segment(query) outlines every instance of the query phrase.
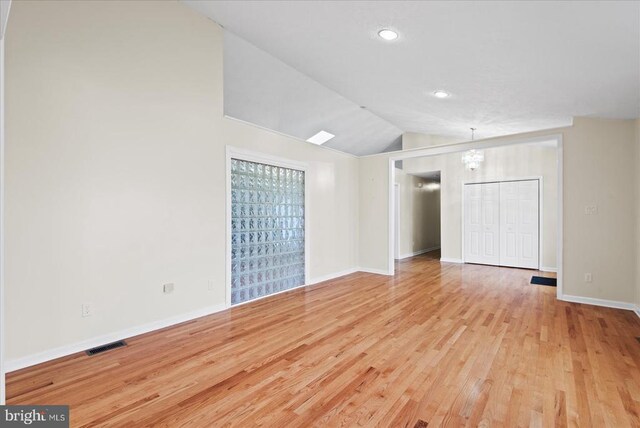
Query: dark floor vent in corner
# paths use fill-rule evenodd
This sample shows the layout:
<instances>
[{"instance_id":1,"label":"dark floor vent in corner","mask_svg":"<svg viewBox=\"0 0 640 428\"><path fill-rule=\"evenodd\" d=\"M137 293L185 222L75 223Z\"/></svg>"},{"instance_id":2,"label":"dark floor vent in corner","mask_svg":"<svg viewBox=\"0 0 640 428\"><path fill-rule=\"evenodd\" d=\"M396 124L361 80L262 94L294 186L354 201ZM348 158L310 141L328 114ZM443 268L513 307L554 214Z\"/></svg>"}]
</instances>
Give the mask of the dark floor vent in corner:
<instances>
[{"instance_id":1,"label":"dark floor vent in corner","mask_svg":"<svg viewBox=\"0 0 640 428\"><path fill-rule=\"evenodd\" d=\"M119 341L104 345L94 348L87 350L86 353L87 355L91 356L111 350L117 348L121 347L126 346L126 342L121 340L122 341Z\"/></svg>"},{"instance_id":2,"label":"dark floor vent in corner","mask_svg":"<svg viewBox=\"0 0 640 428\"><path fill-rule=\"evenodd\" d=\"M532 278L530 282L532 284L548 286L557 286L557 279L548 277L532 276Z\"/></svg>"}]
</instances>

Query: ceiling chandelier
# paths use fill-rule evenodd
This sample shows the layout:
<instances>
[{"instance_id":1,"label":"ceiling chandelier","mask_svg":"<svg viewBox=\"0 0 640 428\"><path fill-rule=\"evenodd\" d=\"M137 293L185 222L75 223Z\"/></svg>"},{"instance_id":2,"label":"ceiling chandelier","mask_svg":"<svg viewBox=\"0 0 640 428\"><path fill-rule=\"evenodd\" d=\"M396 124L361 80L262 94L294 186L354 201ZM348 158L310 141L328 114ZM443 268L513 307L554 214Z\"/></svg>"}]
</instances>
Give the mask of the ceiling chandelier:
<instances>
[{"instance_id":1,"label":"ceiling chandelier","mask_svg":"<svg viewBox=\"0 0 640 428\"><path fill-rule=\"evenodd\" d=\"M483 151L479 150L472 149L465 152L462 156L462 161L465 165L466 169L473 171L479 167L484 160L484 155ZM476 128L471 128L471 141L474 141L474 133Z\"/></svg>"}]
</instances>

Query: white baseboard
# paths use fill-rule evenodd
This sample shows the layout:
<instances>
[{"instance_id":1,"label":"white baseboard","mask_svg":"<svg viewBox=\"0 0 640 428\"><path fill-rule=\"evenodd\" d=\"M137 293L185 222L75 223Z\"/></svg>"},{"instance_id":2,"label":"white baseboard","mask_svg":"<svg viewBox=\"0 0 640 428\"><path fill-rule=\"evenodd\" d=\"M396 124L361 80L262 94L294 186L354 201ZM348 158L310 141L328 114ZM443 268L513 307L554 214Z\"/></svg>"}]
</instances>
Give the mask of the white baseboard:
<instances>
[{"instance_id":1,"label":"white baseboard","mask_svg":"<svg viewBox=\"0 0 640 428\"><path fill-rule=\"evenodd\" d=\"M437 250L441 248L440 246L437 246L433 247L421 250L411 253L404 254L399 256L399 258L395 260L401 260L407 258L412 257L423 254L429 252Z\"/></svg>"},{"instance_id":2,"label":"white baseboard","mask_svg":"<svg viewBox=\"0 0 640 428\"><path fill-rule=\"evenodd\" d=\"M307 285L311 285L330 280L357 272L358 272L359 268L352 268L342 271L338 272L317 277L314 278L309 281Z\"/></svg>"},{"instance_id":3,"label":"white baseboard","mask_svg":"<svg viewBox=\"0 0 640 428\"><path fill-rule=\"evenodd\" d=\"M222 311L227 309L226 305L220 304L200 309L184 314L126 329L89 339L19 358L5 361L4 364L4 372L10 372L59 358L117 341L140 335ZM308 283L298 288L337 278L346 275L360 271L379 273L372 270L368 270L357 268L352 268L347 270L314 278Z\"/></svg>"},{"instance_id":4,"label":"white baseboard","mask_svg":"<svg viewBox=\"0 0 640 428\"><path fill-rule=\"evenodd\" d=\"M391 276L391 274L386 270L372 268L358 267L357 270L361 272L383 275Z\"/></svg>"},{"instance_id":5,"label":"white baseboard","mask_svg":"<svg viewBox=\"0 0 640 428\"><path fill-rule=\"evenodd\" d=\"M557 268L551 267L545 267L543 266L538 269L543 272L548 272L557 273Z\"/></svg>"},{"instance_id":6,"label":"white baseboard","mask_svg":"<svg viewBox=\"0 0 640 428\"><path fill-rule=\"evenodd\" d=\"M442 262L451 263L460 263L458 264L464 263L462 259L453 258L449 258L441 257L440 261Z\"/></svg>"},{"instance_id":7,"label":"white baseboard","mask_svg":"<svg viewBox=\"0 0 640 428\"><path fill-rule=\"evenodd\" d=\"M640 306L636 305L635 305L633 310L638 317L640 317Z\"/></svg>"},{"instance_id":8,"label":"white baseboard","mask_svg":"<svg viewBox=\"0 0 640 428\"><path fill-rule=\"evenodd\" d=\"M5 361L4 368L6 372L10 372L83 351L99 346L147 333L174 325L219 312L227 309L225 304L219 304L196 310L185 314L164 319L93 338L41 352L24 357Z\"/></svg>"},{"instance_id":9,"label":"white baseboard","mask_svg":"<svg viewBox=\"0 0 640 428\"><path fill-rule=\"evenodd\" d=\"M569 302L585 304L619 309L632 310L636 310L636 304L631 303L616 301L594 298L578 296L566 295L558 296L558 299Z\"/></svg>"}]
</instances>

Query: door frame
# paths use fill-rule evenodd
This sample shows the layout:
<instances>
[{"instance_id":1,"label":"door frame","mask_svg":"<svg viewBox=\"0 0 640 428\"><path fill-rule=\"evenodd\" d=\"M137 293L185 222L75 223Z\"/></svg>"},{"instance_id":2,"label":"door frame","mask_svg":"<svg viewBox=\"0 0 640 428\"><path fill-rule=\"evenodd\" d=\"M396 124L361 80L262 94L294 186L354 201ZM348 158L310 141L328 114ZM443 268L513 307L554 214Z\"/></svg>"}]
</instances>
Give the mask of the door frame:
<instances>
[{"instance_id":1,"label":"door frame","mask_svg":"<svg viewBox=\"0 0 640 428\"><path fill-rule=\"evenodd\" d=\"M400 192L399 194L400 187L398 183L394 183L395 189L395 196L394 201L396 217L394 226L395 230L395 238L394 259L399 261L400 257L400 215L401 211L400 203L401 199L400 198Z\"/></svg>"},{"instance_id":2,"label":"door frame","mask_svg":"<svg viewBox=\"0 0 640 428\"><path fill-rule=\"evenodd\" d=\"M522 177L510 177L499 179L486 179L475 181L467 181L463 180L462 185L461 211L462 215L461 221L462 225L461 247L462 249L462 262L467 263L466 257L465 236L465 185L483 184L490 183L497 183L523 181L529 181L538 180L538 243L538 263L537 270L548 272L552 270L542 270L543 247L542 242L543 237L542 232L544 223L543 218L543 192L544 188L543 183L543 176L524 176Z\"/></svg>"},{"instance_id":3,"label":"door frame","mask_svg":"<svg viewBox=\"0 0 640 428\"><path fill-rule=\"evenodd\" d=\"M423 157L454 153L460 153L472 149L485 149L523 144L533 144L551 141L555 142L557 157L557 233L556 237L557 254L556 258L557 270L557 282L556 297L560 300L564 299L563 290L563 195L563 137L561 133L554 134L508 139L510 138L501 138L497 141L493 139L471 141L464 143L436 146L397 152L390 155L388 159L388 194L387 198L388 214L388 262L387 275L394 275L395 269L393 255L394 231L394 213L393 203L394 199L395 161Z\"/></svg>"},{"instance_id":4,"label":"door frame","mask_svg":"<svg viewBox=\"0 0 640 428\"><path fill-rule=\"evenodd\" d=\"M310 211L309 181L308 176L309 164L307 163L284 158L236 147L230 145L226 145L226 166L225 173L226 177L225 196L226 200L225 207L225 227L226 231L225 236L225 304L226 308L235 307L298 288L307 286L310 282L309 270L310 264L310 250L311 246L310 221ZM299 286L260 297L233 305L231 303L231 227L231 159L236 159L303 171L305 175L304 190L305 194L304 219L305 261L305 283Z\"/></svg>"}]
</instances>

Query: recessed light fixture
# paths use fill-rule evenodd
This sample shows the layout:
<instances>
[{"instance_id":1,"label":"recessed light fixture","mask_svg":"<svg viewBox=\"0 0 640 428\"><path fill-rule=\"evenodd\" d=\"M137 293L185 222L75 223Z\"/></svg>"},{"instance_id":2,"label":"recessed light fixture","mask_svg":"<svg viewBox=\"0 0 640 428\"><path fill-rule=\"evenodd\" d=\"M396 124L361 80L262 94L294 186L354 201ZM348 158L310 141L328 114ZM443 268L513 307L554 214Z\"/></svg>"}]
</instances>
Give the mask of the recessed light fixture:
<instances>
[{"instance_id":1,"label":"recessed light fixture","mask_svg":"<svg viewBox=\"0 0 640 428\"><path fill-rule=\"evenodd\" d=\"M383 29L379 31L378 30L378 35L385 40L390 41L394 40L398 38L398 33L392 30L388 29Z\"/></svg>"},{"instance_id":2,"label":"recessed light fixture","mask_svg":"<svg viewBox=\"0 0 640 428\"><path fill-rule=\"evenodd\" d=\"M450 95L449 93L443 90L438 90L433 93L433 94L435 97L443 99L449 97Z\"/></svg>"},{"instance_id":3,"label":"recessed light fixture","mask_svg":"<svg viewBox=\"0 0 640 428\"><path fill-rule=\"evenodd\" d=\"M321 130L321 131L314 135L305 141L312 143L312 144L321 145L325 143L335 137L336 136L332 134L323 130Z\"/></svg>"}]
</instances>

